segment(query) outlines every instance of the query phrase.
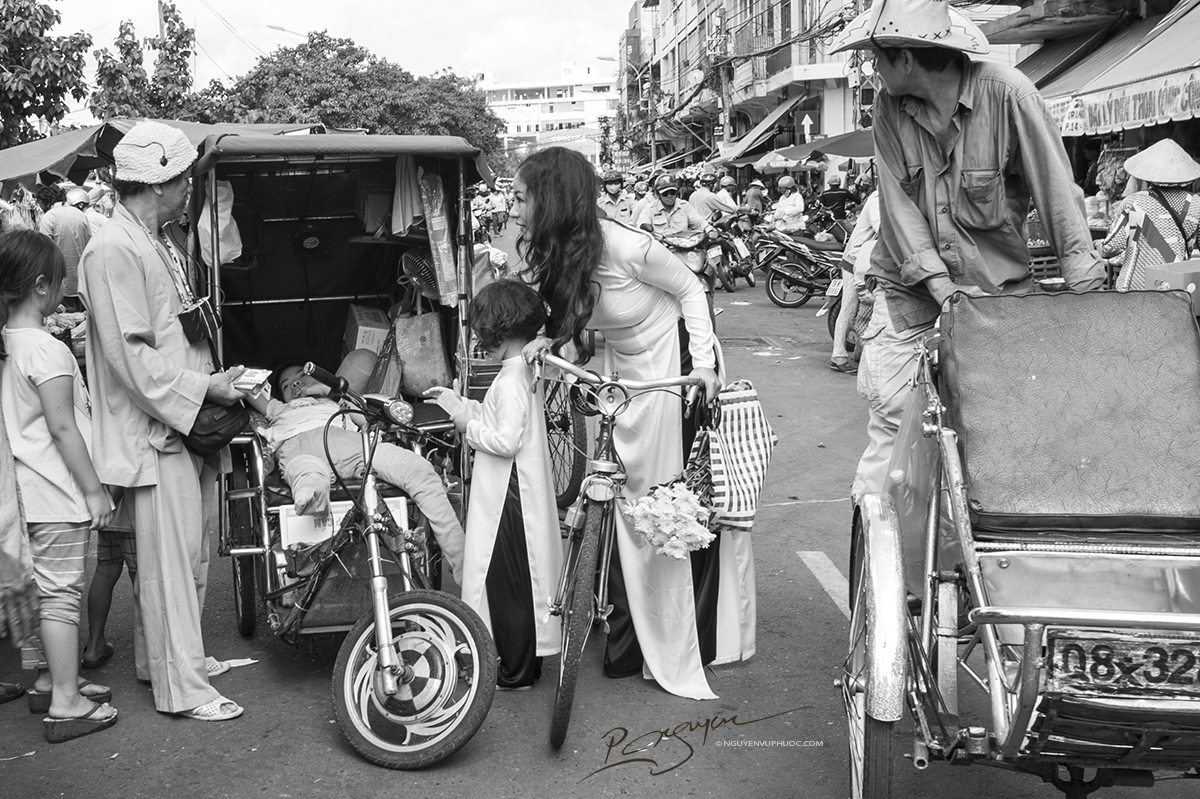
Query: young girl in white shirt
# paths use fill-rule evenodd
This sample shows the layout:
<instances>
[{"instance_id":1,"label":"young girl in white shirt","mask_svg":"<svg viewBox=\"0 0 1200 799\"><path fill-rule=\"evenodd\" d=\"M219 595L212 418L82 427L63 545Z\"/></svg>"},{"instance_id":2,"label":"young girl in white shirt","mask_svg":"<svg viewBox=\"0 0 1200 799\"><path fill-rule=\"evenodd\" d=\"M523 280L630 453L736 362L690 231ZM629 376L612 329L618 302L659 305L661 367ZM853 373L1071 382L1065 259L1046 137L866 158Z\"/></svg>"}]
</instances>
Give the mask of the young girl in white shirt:
<instances>
[{"instance_id":1,"label":"young girl in white shirt","mask_svg":"<svg viewBox=\"0 0 1200 799\"><path fill-rule=\"evenodd\" d=\"M536 337L546 318L542 298L532 287L511 278L486 285L473 299L470 314L478 346L503 364L482 402L465 400L449 389L435 388L427 391L449 414L475 453L467 520L465 560L462 581L462 599L480 614L492 633L501 662L496 683L501 690L529 690L540 675L542 656L560 653L559 621L549 615L546 602L556 591L562 563L562 543L551 471L542 390L521 356L523 347Z\"/></svg>"},{"instance_id":2,"label":"young girl in white shirt","mask_svg":"<svg viewBox=\"0 0 1200 799\"><path fill-rule=\"evenodd\" d=\"M0 235L0 308L5 315L0 366L0 401L14 458L40 598L40 642L35 638L22 647L24 666L39 672L29 696L30 712L48 714L44 721L45 738L54 744L109 728L117 721L117 710L107 704L112 691L79 678L78 630L85 557L90 531L108 524L113 514L110 496L98 477L89 454L90 401L77 364L69 348L46 331L43 320L62 302L65 265L63 254L48 236L23 228Z\"/></svg>"}]
</instances>

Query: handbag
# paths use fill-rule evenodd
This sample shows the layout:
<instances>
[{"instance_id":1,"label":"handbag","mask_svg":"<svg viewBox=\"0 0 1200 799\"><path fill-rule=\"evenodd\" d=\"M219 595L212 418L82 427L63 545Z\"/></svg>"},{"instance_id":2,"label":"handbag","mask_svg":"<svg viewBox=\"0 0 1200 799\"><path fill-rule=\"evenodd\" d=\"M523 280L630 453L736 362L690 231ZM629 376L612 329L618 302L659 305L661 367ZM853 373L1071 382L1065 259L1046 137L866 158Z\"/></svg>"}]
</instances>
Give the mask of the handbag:
<instances>
[{"instance_id":1,"label":"handbag","mask_svg":"<svg viewBox=\"0 0 1200 799\"><path fill-rule=\"evenodd\" d=\"M753 386L749 381L739 380L722 389L718 398L718 413L713 427L706 437L711 467L713 526L750 530L753 526L761 490L764 484L772 453L778 439L766 417Z\"/></svg>"},{"instance_id":2,"label":"handbag","mask_svg":"<svg viewBox=\"0 0 1200 799\"><path fill-rule=\"evenodd\" d=\"M223 405L206 400L198 412L190 432L181 436L184 446L195 455L206 458L224 448L247 427L250 417L249 411L243 402L239 401L231 405Z\"/></svg>"},{"instance_id":3,"label":"handbag","mask_svg":"<svg viewBox=\"0 0 1200 799\"><path fill-rule=\"evenodd\" d=\"M443 341L440 315L435 312L421 313L421 304L418 297L416 313L408 316L397 315L393 323L396 355L403 366L400 385L404 393L413 396L422 396L427 389L437 386L451 386L452 376Z\"/></svg>"}]
</instances>

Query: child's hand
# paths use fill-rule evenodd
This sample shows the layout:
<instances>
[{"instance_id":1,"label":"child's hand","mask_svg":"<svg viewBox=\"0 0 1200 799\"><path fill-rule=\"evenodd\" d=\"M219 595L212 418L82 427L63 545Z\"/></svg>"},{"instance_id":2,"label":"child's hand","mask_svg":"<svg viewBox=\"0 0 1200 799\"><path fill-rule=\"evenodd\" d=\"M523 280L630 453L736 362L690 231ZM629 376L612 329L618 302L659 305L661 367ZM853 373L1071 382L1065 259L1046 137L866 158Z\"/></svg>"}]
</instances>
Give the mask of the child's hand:
<instances>
[{"instance_id":1,"label":"child's hand","mask_svg":"<svg viewBox=\"0 0 1200 799\"><path fill-rule=\"evenodd\" d=\"M439 386L435 386L425 391L424 395L429 398L426 402L438 405L452 417L462 412L465 408L466 404L462 397L453 389Z\"/></svg>"},{"instance_id":2,"label":"child's hand","mask_svg":"<svg viewBox=\"0 0 1200 799\"><path fill-rule=\"evenodd\" d=\"M94 531L108 527L112 520L114 514L113 505L108 491L101 487L95 491L85 493L85 501L91 517L90 529Z\"/></svg>"},{"instance_id":3,"label":"child's hand","mask_svg":"<svg viewBox=\"0 0 1200 799\"><path fill-rule=\"evenodd\" d=\"M553 341L545 337L538 337L526 344L522 350L522 355L526 364L532 365L540 355L552 352Z\"/></svg>"}]
</instances>

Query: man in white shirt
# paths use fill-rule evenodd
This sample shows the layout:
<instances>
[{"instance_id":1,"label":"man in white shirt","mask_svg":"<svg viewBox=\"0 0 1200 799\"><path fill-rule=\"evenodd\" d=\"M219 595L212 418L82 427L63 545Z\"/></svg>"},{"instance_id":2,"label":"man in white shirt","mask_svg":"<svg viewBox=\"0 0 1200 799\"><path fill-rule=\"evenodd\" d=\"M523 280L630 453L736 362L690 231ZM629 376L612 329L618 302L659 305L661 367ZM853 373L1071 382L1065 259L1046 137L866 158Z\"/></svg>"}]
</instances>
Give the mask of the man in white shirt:
<instances>
[{"instance_id":1,"label":"man in white shirt","mask_svg":"<svg viewBox=\"0 0 1200 799\"><path fill-rule=\"evenodd\" d=\"M795 180L789 176L785 176L779 179L777 186L781 194L780 198L774 206L774 226L779 230L790 233L803 232L806 220L804 199L797 190Z\"/></svg>"}]
</instances>

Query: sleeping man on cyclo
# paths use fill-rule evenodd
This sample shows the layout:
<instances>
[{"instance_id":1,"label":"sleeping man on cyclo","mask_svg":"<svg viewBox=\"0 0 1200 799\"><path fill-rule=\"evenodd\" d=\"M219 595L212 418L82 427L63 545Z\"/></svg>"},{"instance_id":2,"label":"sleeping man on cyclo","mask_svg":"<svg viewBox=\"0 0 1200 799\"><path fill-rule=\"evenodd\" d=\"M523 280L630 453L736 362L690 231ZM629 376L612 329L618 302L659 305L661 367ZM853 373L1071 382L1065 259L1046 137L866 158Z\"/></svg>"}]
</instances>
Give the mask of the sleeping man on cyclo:
<instances>
[{"instance_id":1,"label":"sleeping man on cyclo","mask_svg":"<svg viewBox=\"0 0 1200 799\"><path fill-rule=\"evenodd\" d=\"M302 372L302 365L293 362L275 370L271 380L283 401L270 398L264 390L247 401L253 408L266 416L271 425L258 431L278 458L284 478L291 488L296 511L301 515L323 516L329 513L330 489L334 474L325 453L325 430L330 417L342 410L339 404L328 398L329 388ZM372 467L379 478L403 490L411 497L425 517L456 578L460 579L464 553L464 533L440 479L430 463L414 452L391 443L381 442L376 447ZM340 428L336 422L328 428L328 451L342 479L360 479L365 471L359 432Z\"/></svg>"}]
</instances>

